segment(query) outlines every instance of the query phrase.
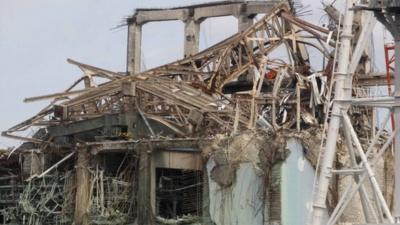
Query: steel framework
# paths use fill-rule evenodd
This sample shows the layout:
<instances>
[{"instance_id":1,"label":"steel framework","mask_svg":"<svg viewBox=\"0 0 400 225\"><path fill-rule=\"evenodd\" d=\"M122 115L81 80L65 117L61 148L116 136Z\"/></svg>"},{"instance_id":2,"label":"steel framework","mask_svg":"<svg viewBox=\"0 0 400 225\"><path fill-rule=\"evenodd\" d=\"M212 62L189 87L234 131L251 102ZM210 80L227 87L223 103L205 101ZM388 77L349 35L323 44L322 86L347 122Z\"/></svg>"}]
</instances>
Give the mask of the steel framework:
<instances>
[{"instance_id":1,"label":"steel framework","mask_svg":"<svg viewBox=\"0 0 400 225\"><path fill-rule=\"evenodd\" d=\"M376 98L353 98L353 76L376 21L370 12L357 41L353 40L353 0L347 0L347 8L343 23L339 22L338 30L329 30L314 25L295 17L290 12L287 4L279 4L271 12L249 28L201 52L171 63L143 72L134 74L118 73L71 60L67 62L78 66L84 75L63 92L29 98L25 102L51 99L51 103L36 115L4 132L4 136L41 144L42 149L54 144L50 138L24 137L17 134L31 127L54 127L97 118L107 114L119 113L124 114L137 112L143 120L152 138L167 138L155 132L150 122L154 121L167 127L174 132L176 138L201 138L255 128L259 124L273 131L289 130L294 133L301 131L301 124L319 126L316 116L318 107L324 106L329 109L321 113L326 117L325 123L327 130L321 151L322 161L317 190L313 207L312 224L317 225L323 224L330 179L333 174L353 175L355 183L349 183L327 222L332 225L336 223L355 193L360 192L365 218L368 223L394 222L373 170L375 164L390 146L392 141L398 134L397 129L386 139L384 144L376 151L376 147L385 127L381 127L366 148L360 140L348 113L350 107L384 107L391 108L398 105L398 99L391 96ZM332 169L340 129L344 135L352 167L339 170ZM312 71L304 46L311 47L319 51L324 59L332 62L321 71ZM286 59L274 58L273 53L280 48L287 52ZM368 178L377 201L372 202L366 188ZM245 82L251 87L244 91L238 91ZM98 77L106 81L99 84L94 83ZM76 90L77 85L82 83L86 88ZM332 48L337 49L333 58ZM334 91L327 86L335 86ZM331 94L335 98L330 102ZM128 126L134 125L128 121ZM331 75L328 71L334 71Z\"/></svg>"},{"instance_id":2,"label":"steel framework","mask_svg":"<svg viewBox=\"0 0 400 225\"><path fill-rule=\"evenodd\" d=\"M336 84L335 89L335 97L332 108L326 143L321 151L322 162L312 216L312 224L317 225L324 224L323 217L325 210L325 204L328 188L333 172L340 174L345 171L333 171L332 168L338 138L339 128L343 131L347 144L350 158L352 162L351 174L353 175L355 185L350 183L344 192L335 209L329 217L327 224L333 225L338 221L345 208L351 200L355 193L359 191L366 222L372 224L392 223L399 222L399 200L400 168L399 164L400 154L400 135L397 128L393 130L386 142L379 150L374 153L373 150L377 140L389 119L390 114L386 117L385 122L366 149L362 145L353 127L350 119L347 113L351 106L358 105L389 108L394 111L395 124L400 124L400 110L398 106L398 100L400 96L400 80L395 79L395 88L394 97L389 96L376 98L356 99L352 97L351 86L352 77L355 66L352 62L358 62L357 54L353 54L353 59L350 58L352 34L352 26L354 14L352 8L356 2L351 0L347 0L342 31L340 41L338 69L335 75ZM395 201L394 217L393 217L380 188L380 186L375 176L373 168L378 160L388 148L393 140L396 149L395 158L397 162L395 168L395 192L394 203ZM391 31L395 38L397 44L400 40L398 36L399 32L399 16L398 5L394 6L388 1L379 1L379 5L376 1L370 1L370 7L361 7L361 8L375 11L375 16ZM377 199L375 207L370 201L371 196L366 191L365 187L367 183L363 182L368 178L373 191L373 195ZM370 35L372 31L371 24L367 24L360 35L364 38ZM400 62L396 61L396 73L398 73L400 66ZM400 53L400 45L396 45L396 54ZM388 81L390 81L390 71L387 67ZM360 51L359 45L357 45L354 52ZM363 12L368 14L371 19L373 14L368 12ZM356 157L359 157L360 162L357 162ZM386 54L387 59L390 57Z\"/></svg>"},{"instance_id":3,"label":"steel framework","mask_svg":"<svg viewBox=\"0 0 400 225\"><path fill-rule=\"evenodd\" d=\"M388 45L387 43L384 45L385 61L386 77L387 81L388 91L388 95L391 95L392 93L392 78L391 74L394 74L395 53L394 50L395 50L394 45L389 43ZM395 120L393 113L391 115L391 125L393 131L395 128Z\"/></svg>"},{"instance_id":4,"label":"steel framework","mask_svg":"<svg viewBox=\"0 0 400 225\"><path fill-rule=\"evenodd\" d=\"M275 130L281 128L277 121L278 99L287 94L280 87L294 80L303 80L309 71L309 62L302 57L301 50L302 46L310 46L320 51L323 57L330 58L329 45L334 43L334 39L329 39L329 30L316 26L290 15L287 4L280 4L269 14L248 29L229 38L197 54L169 64L140 73L132 75L125 75L69 60L68 62L78 66L84 73L83 77L76 81L64 92L24 99L25 102L52 99L51 104L33 117L3 132L5 136L38 143L43 141L12 134L32 126L47 126L60 124L97 117L106 113L123 112L137 109L145 120L155 120L167 126L181 136L197 132L202 127L215 133L222 133L243 127L252 128L267 103L272 107L272 124ZM228 99L222 92L228 83L248 74L256 74L249 80L253 87L242 95L237 94ZM287 48L289 62L271 58L267 56L279 47ZM260 89L265 88L266 82L264 74L273 70L276 78L273 83L269 81L272 94L263 95ZM95 86L92 80L97 77L103 78L110 81ZM82 81L85 85L85 89L73 90ZM297 106L297 117L300 124L300 110ZM316 39L320 42L312 41Z\"/></svg>"}]
</instances>

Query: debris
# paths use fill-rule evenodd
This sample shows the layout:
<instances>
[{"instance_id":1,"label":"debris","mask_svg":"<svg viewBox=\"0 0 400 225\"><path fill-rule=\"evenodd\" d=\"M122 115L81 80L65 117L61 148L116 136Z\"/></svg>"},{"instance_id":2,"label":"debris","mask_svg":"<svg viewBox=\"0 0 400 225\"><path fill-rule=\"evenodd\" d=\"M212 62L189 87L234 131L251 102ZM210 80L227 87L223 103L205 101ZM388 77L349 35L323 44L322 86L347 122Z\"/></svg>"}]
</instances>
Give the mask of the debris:
<instances>
[{"instance_id":1,"label":"debris","mask_svg":"<svg viewBox=\"0 0 400 225\"><path fill-rule=\"evenodd\" d=\"M281 224L284 204L282 189L283 180L282 165L295 149L315 170L315 174L319 172L321 147L325 140L326 127L331 117L331 100L334 90L338 35L340 29L341 13L331 6L325 8L332 20L329 30L307 22L292 14L288 4L280 2L223 2L168 9L140 10L127 20L129 37L128 50L128 70L122 74L68 59L68 62L78 67L84 74L63 92L26 98L25 102L52 100L39 113L3 132L4 136L25 141L21 146L13 150L7 160L4 152L0 151L0 223L30 225L67 225L184 224L214 224L218 225L239 224ZM177 17L185 22L185 58L156 68L140 72L140 38L142 25L148 21L170 20ZM238 16L240 32L198 53L198 25L206 18L205 14L218 12ZM370 107L349 105L351 120L355 129L351 134L361 138L356 156L366 161L370 152L378 151L374 147L363 153L361 148L373 141L374 145L388 148L390 136L381 129L376 133ZM344 134L339 134L334 172L347 167L349 159L347 153L352 145L344 146ZM330 184L326 212L330 214L338 202L338 185ZM322 63L321 68L315 68L308 53L313 51L318 53ZM21 156L35 152L43 153L43 160L24 160ZM29 138L18 133L36 127L40 128ZM261 8L266 15L253 24L249 17L260 13ZM389 186L393 184L392 173L382 170ZM364 93L355 83L353 93L359 97ZM387 186L385 194L388 199L393 196L393 189ZM45 172L22 169L34 167L48 168ZM298 211L303 214L309 213L302 202ZM393 163L388 155L383 164L390 167ZM303 146L287 144L292 139ZM338 175L334 173L332 180L339 183ZM303 168L305 162L301 159L298 166ZM76 90L78 84L83 84L85 88ZM285 53L286 57L278 57L276 53ZM371 138L371 129L376 136Z\"/></svg>"}]
</instances>

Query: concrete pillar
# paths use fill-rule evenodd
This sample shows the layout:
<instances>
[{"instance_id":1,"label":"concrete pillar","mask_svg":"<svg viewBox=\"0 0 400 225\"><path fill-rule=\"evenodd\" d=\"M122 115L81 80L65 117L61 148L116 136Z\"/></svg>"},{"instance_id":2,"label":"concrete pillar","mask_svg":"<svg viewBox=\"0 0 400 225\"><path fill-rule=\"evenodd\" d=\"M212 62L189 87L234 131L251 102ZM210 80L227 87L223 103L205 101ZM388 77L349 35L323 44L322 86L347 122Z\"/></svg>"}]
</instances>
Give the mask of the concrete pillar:
<instances>
[{"instance_id":1,"label":"concrete pillar","mask_svg":"<svg viewBox=\"0 0 400 225\"><path fill-rule=\"evenodd\" d=\"M204 166L203 171L203 181L202 190L203 188L202 195L202 224L205 225L210 225L214 224L211 219L210 212L210 205L209 186L209 178L206 166Z\"/></svg>"},{"instance_id":2,"label":"concrete pillar","mask_svg":"<svg viewBox=\"0 0 400 225\"><path fill-rule=\"evenodd\" d=\"M188 57L188 56L196 54L199 50L200 22L195 20L192 18L188 18L185 22L184 20L185 25L184 36L185 34L184 41L184 57Z\"/></svg>"},{"instance_id":3,"label":"concrete pillar","mask_svg":"<svg viewBox=\"0 0 400 225\"><path fill-rule=\"evenodd\" d=\"M235 15L238 19L238 32L241 32L253 25L253 19L255 15L249 15L247 8L247 4L242 4L237 8L236 15Z\"/></svg>"},{"instance_id":4,"label":"concrete pillar","mask_svg":"<svg viewBox=\"0 0 400 225\"><path fill-rule=\"evenodd\" d=\"M253 25L253 16L250 16L246 14L241 14L239 15L238 16L238 32L244 31L245 30Z\"/></svg>"},{"instance_id":5,"label":"concrete pillar","mask_svg":"<svg viewBox=\"0 0 400 225\"><path fill-rule=\"evenodd\" d=\"M135 22L128 24L128 33L127 54L127 73L128 71L130 75L131 74L139 73L141 68L141 51L142 29L142 24L138 24Z\"/></svg>"},{"instance_id":6,"label":"concrete pillar","mask_svg":"<svg viewBox=\"0 0 400 225\"><path fill-rule=\"evenodd\" d=\"M238 32L242 32L244 31L253 25L253 16L250 16L246 14L246 9L245 5L242 5L239 10L240 10L240 12L238 16L237 14L238 24ZM243 78L239 78L239 80L244 79L252 83L255 72L253 67L252 69L249 69L247 75L242 77ZM253 52L253 41L249 41L247 45L250 52Z\"/></svg>"},{"instance_id":7,"label":"concrete pillar","mask_svg":"<svg viewBox=\"0 0 400 225\"><path fill-rule=\"evenodd\" d=\"M151 200L151 179L156 179L151 176L151 151L147 149L142 149L139 156L139 166L138 185L139 183L137 194L137 216L138 216L137 220L138 224L144 224L149 225L153 224L153 214Z\"/></svg>"},{"instance_id":8,"label":"concrete pillar","mask_svg":"<svg viewBox=\"0 0 400 225\"><path fill-rule=\"evenodd\" d=\"M75 210L74 219L75 225L87 225L88 223L87 212L89 204L90 180L90 175L88 170L90 157L89 151L85 148L78 149L78 156L76 164L76 189Z\"/></svg>"},{"instance_id":9,"label":"concrete pillar","mask_svg":"<svg viewBox=\"0 0 400 225\"><path fill-rule=\"evenodd\" d=\"M150 168L150 178L151 176L150 185L150 200L152 212L156 215L159 215L159 206L156 197L157 182L158 182L156 175L156 163L155 158L158 152L153 152L152 156L150 160L151 163Z\"/></svg>"}]
</instances>

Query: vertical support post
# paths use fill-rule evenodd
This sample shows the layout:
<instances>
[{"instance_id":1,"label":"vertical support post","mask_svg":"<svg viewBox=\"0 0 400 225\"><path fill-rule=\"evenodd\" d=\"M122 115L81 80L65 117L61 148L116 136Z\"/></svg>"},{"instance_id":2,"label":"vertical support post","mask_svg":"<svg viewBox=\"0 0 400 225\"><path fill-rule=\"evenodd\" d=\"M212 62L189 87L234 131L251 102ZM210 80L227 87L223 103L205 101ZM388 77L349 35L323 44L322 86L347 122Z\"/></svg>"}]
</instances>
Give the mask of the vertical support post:
<instances>
[{"instance_id":1,"label":"vertical support post","mask_svg":"<svg viewBox=\"0 0 400 225\"><path fill-rule=\"evenodd\" d=\"M375 12L375 15L380 22L391 32L394 38L395 44L395 60L394 83L395 88L394 95L395 103L396 107L393 107L392 127L395 132L400 124L400 107L396 105L400 104L400 13L394 10L395 15L391 14L386 14L388 13L387 9L382 9L382 12ZM393 142L395 150L394 168L395 174L394 197L394 208L393 213L394 219L396 223L400 223L400 134L396 131ZM385 45L386 70L387 72L388 81L390 81L389 66L389 60L388 50ZM388 88L390 93L390 83ZM394 125L393 122L393 116L394 118Z\"/></svg>"},{"instance_id":2,"label":"vertical support post","mask_svg":"<svg viewBox=\"0 0 400 225\"><path fill-rule=\"evenodd\" d=\"M86 225L88 221L87 220L87 210L89 205L89 201L90 183L89 185L90 177L88 169L90 157L88 150L85 148L78 148L78 157L76 163L76 190L75 209L74 220L76 225Z\"/></svg>"},{"instance_id":3,"label":"vertical support post","mask_svg":"<svg viewBox=\"0 0 400 225\"><path fill-rule=\"evenodd\" d=\"M203 178L202 191L202 223L200 224L206 225L210 225L214 224L211 219L210 212L210 203L209 184L209 178L206 166L204 166L203 169L203 175L202 180ZM208 163L204 164L207 165L207 164Z\"/></svg>"},{"instance_id":4,"label":"vertical support post","mask_svg":"<svg viewBox=\"0 0 400 225\"><path fill-rule=\"evenodd\" d=\"M245 4L241 4L238 9L238 12L236 16L238 20L238 32L242 32L244 31L253 25L254 21L253 19L254 15L248 15L247 10L247 5ZM255 73L255 72L252 67L251 69L248 70L248 73L246 77L245 75L245 79L248 81L252 81L254 77ZM247 44L248 49L252 52L253 52L253 41L248 41Z\"/></svg>"},{"instance_id":5,"label":"vertical support post","mask_svg":"<svg viewBox=\"0 0 400 225\"><path fill-rule=\"evenodd\" d=\"M318 187L314 201L312 219L312 225L322 225L324 214L326 210L326 200L328 192L330 180L332 176L332 167L335 156L337 139L343 110L347 110L347 105L343 104L342 100L348 100L351 98L352 90L352 76L348 72L348 67L351 49L352 29L354 13L350 8L353 7L353 0L346 0L346 6L342 33L340 39L341 43L339 53L338 71L335 75L336 82L335 87L335 99L340 101L334 101L332 108L331 120L330 120L327 137L318 183Z\"/></svg>"},{"instance_id":6,"label":"vertical support post","mask_svg":"<svg viewBox=\"0 0 400 225\"><path fill-rule=\"evenodd\" d=\"M396 222L400 222L400 132L397 132L395 136L394 142L395 150L395 178L394 199L394 215ZM396 105L400 104L400 24L395 29L396 34L393 35L395 40L395 62L394 81L395 87L394 96ZM394 109L395 127L400 126L400 107L396 106ZM400 21L400 15L396 15L396 22L399 23Z\"/></svg>"},{"instance_id":7,"label":"vertical support post","mask_svg":"<svg viewBox=\"0 0 400 225\"><path fill-rule=\"evenodd\" d=\"M151 153L151 158L149 159L150 165L149 164L150 174L150 203L152 212L157 216L160 212L159 207L160 200L161 199L157 199L156 189L157 191L157 182L156 165L155 158L154 154L158 154L156 153L152 154Z\"/></svg>"},{"instance_id":8,"label":"vertical support post","mask_svg":"<svg viewBox=\"0 0 400 225\"><path fill-rule=\"evenodd\" d=\"M199 49L199 40L200 26L200 22L195 20L193 17L189 17L185 22L184 20L185 25L184 36L185 34L184 41L184 57L187 57L195 54L198 53Z\"/></svg>"},{"instance_id":9,"label":"vertical support post","mask_svg":"<svg viewBox=\"0 0 400 225\"><path fill-rule=\"evenodd\" d=\"M11 198L13 202L17 200L16 191L17 181L16 183L16 178L12 176L10 179L11 193L12 198Z\"/></svg>"},{"instance_id":10,"label":"vertical support post","mask_svg":"<svg viewBox=\"0 0 400 225\"><path fill-rule=\"evenodd\" d=\"M151 152L147 149L143 149L139 154L139 170L138 181L137 204L137 208L138 224L144 224L149 225L153 224L153 217L151 203L151 179L155 178L151 176Z\"/></svg>"},{"instance_id":11,"label":"vertical support post","mask_svg":"<svg viewBox=\"0 0 400 225\"><path fill-rule=\"evenodd\" d=\"M141 51L142 29L142 24L139 24L135 22L129 22L128 20L128 33L127 54L127 72L132 75L132 74L139 73L141 68Z\"/></svg>"},{"instance_id":12,"label":"vertical support post","mask_svg":"<svg viewBox=\"0 0 400 225\"><path fill-rule=\"evenodd\" d=\"M301 124L301 89L299 83L297 83L296 88L296 124L297 132L300 132L301 128L300 126Z\"/></svg>"},{"instance_id":13,"label":"vertical support post","mask_svg":"<svg viewBox=\"0 0 400 225\"><path fill-rule=\"evenodd\" d=\"M238 18L238 31L241 32L245 30L251 26L253 25L253 18L251 18L247 15L240 14Z\"/></svg>"},{"instance_id":14,"label":"vertical support post","mask_svg":"<svg viewBox=\"0 0 400 225\"><path fill-rule=\"evenodd\" d=\"M242 32L244 31L253 25L253 17L246 14L246 5L241 5L239 15L237 16L238 22L238 32ZM254 72L253 70L249 70L249 73L247 77L248 80L252 80L254 76ZM247 46L252 53L253 51L253 41L248 41Z\"/></svg>"}]
</instances>

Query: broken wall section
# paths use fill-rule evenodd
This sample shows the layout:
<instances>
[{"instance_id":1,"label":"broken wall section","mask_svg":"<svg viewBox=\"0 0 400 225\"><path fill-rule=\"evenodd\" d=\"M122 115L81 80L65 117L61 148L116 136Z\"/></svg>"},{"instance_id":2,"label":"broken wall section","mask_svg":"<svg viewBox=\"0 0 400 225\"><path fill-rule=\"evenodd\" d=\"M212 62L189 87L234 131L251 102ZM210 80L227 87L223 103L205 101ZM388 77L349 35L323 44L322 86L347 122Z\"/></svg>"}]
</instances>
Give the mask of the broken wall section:
<instances>
[{"instance_id":1,"label":"broken wall section","mask_svg":"<svg viewBox=\"0 0 400 225\"><path fill-rule=\"evenodd\" d=\"M286 155L284 140L280 137L273 134L268 134L262 131L258 132L249 130L232 137L217 136L215 141L208 147L203 150L203 154L207 154L208 161L207 164L207 174L210 179L208 179L210 216L212 221L217 225L239 224L260 225L264 224L264 217L268 218L271 204L264 203L271 200L267 188L271 169L274 164L285 159ZM268 210L263 209L268 206Z\"/></svg>"},{"instance_id":2,"label":"broken wall section","mask_svg":"<svg viewBox=\"0 0 400 225\"><path fill-rule=\"evenodd\" d=\"M312 163L307 156L307 152L303 146L301 138L286 136L284 132L277 134L268 133L264 131L246 131L233 137L218 136L212 144L203 150L208 159L206 166L207 170L209 195L209 210L211 220L217 225L239 224L260 225L278 225L306 224L308 212L311 208L312 198L313 180L315 171Z\"/></svg>"}]
</instances>

